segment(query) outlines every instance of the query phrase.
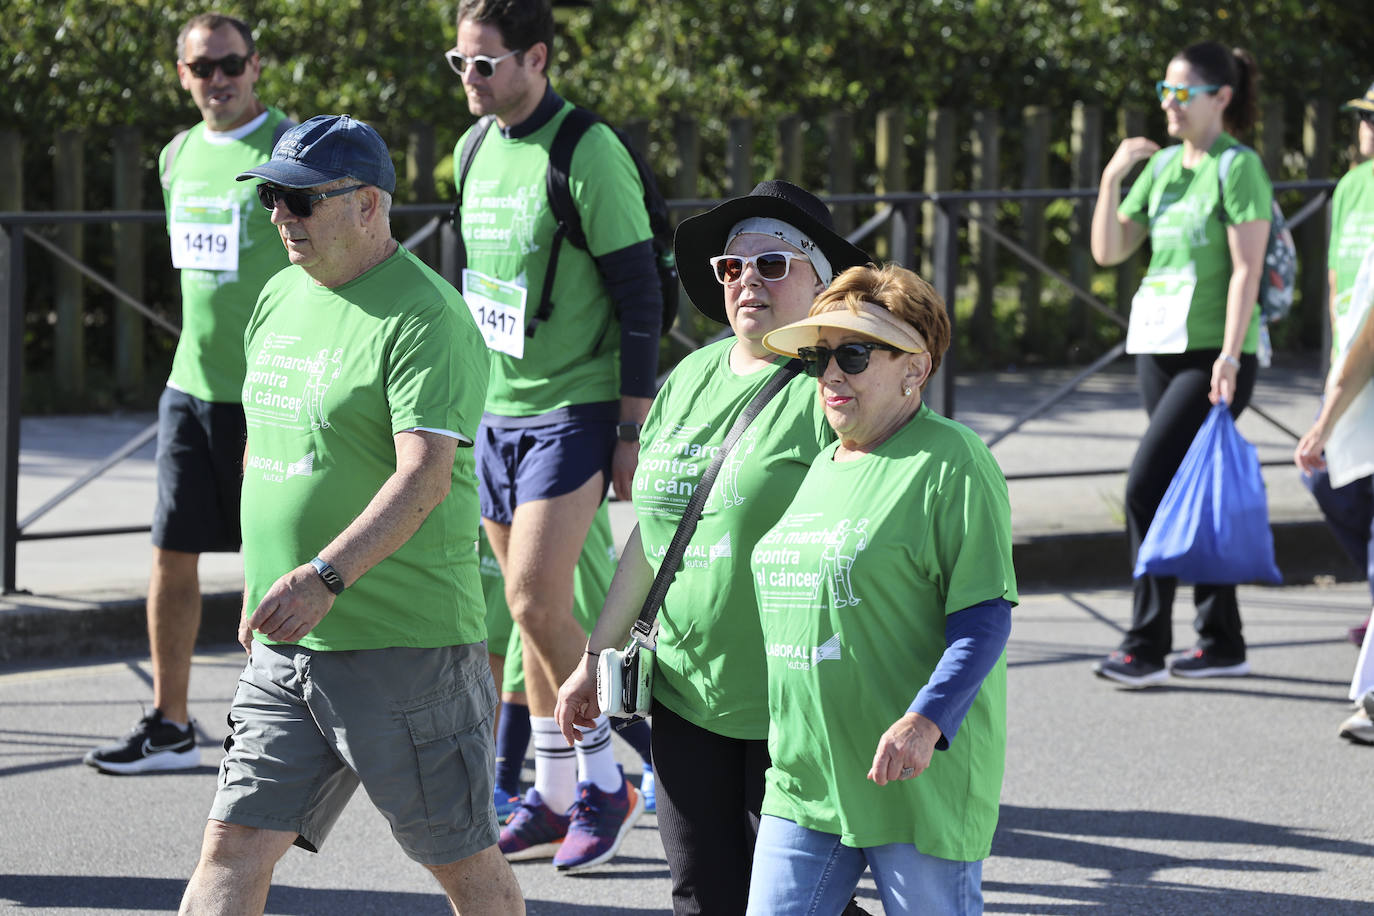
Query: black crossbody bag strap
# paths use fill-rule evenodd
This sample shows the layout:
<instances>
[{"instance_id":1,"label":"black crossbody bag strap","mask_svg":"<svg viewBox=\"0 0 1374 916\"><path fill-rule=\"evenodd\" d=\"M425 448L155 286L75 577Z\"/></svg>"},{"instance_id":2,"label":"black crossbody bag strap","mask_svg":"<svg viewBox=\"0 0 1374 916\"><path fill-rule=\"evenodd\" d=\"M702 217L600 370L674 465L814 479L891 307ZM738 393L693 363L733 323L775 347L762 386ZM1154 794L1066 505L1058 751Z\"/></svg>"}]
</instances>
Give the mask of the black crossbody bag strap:
<instances>
[{"instance_id":1,"label":"black crossbody bag strap","mask_svg":"<svg viewBox=\"0 0 1374 916\"><path fill-rule=\"evenodd\" d=\"M631 631L631 638L638 644L651 649L656 646L658 611L677 572L686 548L694 534L704 506L722 464L746 429L767 403L799 373L802 367L800 360L792 359L760 390L739 415L711 463L695 488Z\"/></svg>"}]
</instances>

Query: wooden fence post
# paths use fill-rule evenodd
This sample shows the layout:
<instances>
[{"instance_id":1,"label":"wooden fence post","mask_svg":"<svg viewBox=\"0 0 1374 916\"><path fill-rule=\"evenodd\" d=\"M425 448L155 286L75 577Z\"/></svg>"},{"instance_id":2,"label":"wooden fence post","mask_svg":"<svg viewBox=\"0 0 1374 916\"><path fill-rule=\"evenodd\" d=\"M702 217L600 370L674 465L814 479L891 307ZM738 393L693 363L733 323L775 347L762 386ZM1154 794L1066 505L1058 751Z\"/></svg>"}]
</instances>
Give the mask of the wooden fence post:
<instances>
[{"instance_id":1,"label":"wooden fence post","mask_svg":"<svg viewBox=\"0 0 1374 916\"><path fill-rule=\"evenodd\" d=\"M620 129L626 136L631 146L641 157L648 158L649 152L649 124L647 120L642 118L635 118L627 121L620 125Z\"/></svg>"},{"instance_id":2,"label":"wooden fence post","mask_svg":"<svg viewBox=\"0 0 1374 916\"><path fill-rule=\"evenodd\" d=\"M1283 100L1279 98L1273 98L1264 102L1261 108L1261 123L1257 149L1261 156L1267 174L1273 182L1282 180L1281 173L1285 139L1285 116Z\"/></svg>"},{"instance_id":3,"label":"wooden fence post","mask_svg":"<svg viewBox=\"0 0 1374 916\"><path fill-rule=\"evenodd\" d=\"M434 172L436 164L435 133L433 125L417 120L411 122L407 137L406 177L414 203L433 203L436 199ZM437 234L417 245L416 255L429 266L434 267L438 262ZM421 224L417 221L407 228L407 232L419 229Z\"/></svg>"},{"instance_id":4,"label":"wooden fence post","mask_svg":"<svg viewBox=\"0 0 1374 916\"><path fill-rule=\"evenodd\" d=\"M974 222L969 222L968 239L975 266L976 296L970 331L971 340L985 347L993 341L995 328L994 296L997 280L997 243ZM998 112L991 110L978 110L973 114L973 129L970 136L973 165L972 183L976 191L993 191L1000 187L1000 146L1001 126ZM995 224L999 208L996 203L971 202L970 215Z\"/></svg>"},{"instance_id":5,"label":"wooden fence post","mask_svg":"<svg viewBox=\"0 0 1374 916\"><path fill-rule=\"evenodd\" d=\"M828 192L833 195L852 194L855 188L853 142L854 119L850 113L837 111L829 114L827 121L829 141L828 176ZM831 207L838 233L847 234L855 227L854 206L850 204L838 204Z\"/></svg>"},{"instance_id":6,"label":"wooden fence post","mask_svg":"<svg viewBox=\"0 0 1374 916\"><path fill-rule=\"evenodd\" d=\"M674 119L673 133L677 156L677 169L674 179L672 196L679 199L695 199L699 192L700 144L699 128L695 120L679 116ZM682 214L675 214L675 219L682 219Z\"/></svg>"},{"instance_id":7,"label":"wooden fence post","mask_svg":"<svg viewBox=\"0 0 1374 916\"><path fill-rule=\"evenodd\" d=\"M85 389L83 278L78 273L64 265L56 265L54 272L54 307L55 311L53 385L60 407L73 408ZM55 139L54 172L54 208L59 211L78 211L84 209L84 133L72 130L58 131ZM82 259L84 254L84 226L68 222L57 229L57 242L64 250L77 259Z\"/></svg>"},{"instance_id":8,"label":"wooden fence post","mask_svg":"<svg viewBox=\"0 0 1374 916\"><path fill-rule=\"evenodd\" d=\"M114 349L113 359L117 398L124 402L132 401L142 392L144 381L144 339L147 321L142 315L120 302L113 303ZM143 195L146 170L142 160L142 130L128 125L115 127L113 133L114 206L116 210L143 210ZM115 257L115 284L133 298L142 302L145 291L144 226L139 223L114 223L111 228Z\"/></svg>"},{"instance_id":9,"label":"wooden fence post","mask_svg":"<svg viewBox=\"0 0 1374 916\"><path fill-rule=\"evenodd\" d=\"M1310 180L1324 179L1330 176L1333 126L1335 106L1328 98L1307 103L1305 108L1303 131L1303 151L1306 162L1306 178ZM1323 335L1322 330L1328 310L1326 300L1326 271L1301 269L1299 281L1301 334L1304 341L1319 341ZM1322 265L1328 241L1326 220L1315 216L1295 229L1295 240L1298 250L1298 264Z\"/></svg>"},{"instance_id":10,"label":"wooden fence post","mask_svg":"<svg viewBox=\"0 0 1374 916\"><path fill-rule=\"evenodd\" d=\"M726 165L728 180L727 193L732 197L745 196L754 186L752 160L754 129L752 120L746 117L738 116L729 118L726 154Z\"/></svg>"},{"instance_id":11,"label":"wooden fence post","mask_svg":"<svg viewBox=\"0 0 1374 916\"><path fill-rule=\"evenodd\" d=\"M926 140L924 167L923 189L926 193L953 189L957 111L950 108L939 108L929 113L925 134ZM921 275L928 278L934 275L933 247L937 232L935 204L925 202L922 206L922 229L923 251L921 263ZM951 298L946 304L952 315L955 304Z\"/></svg>"},{"instance_id":12,"label":"wooden fence post","mask_svg":"<svg viewBox=\"0 0 1374 916\"><path fill-rule=\"evenodd\" d=\"M802 132L802 120L799 115L791 114L780 118L777 124L777 142L776 159L774 165L774 177L797 184L801 184L804 154Z\"/></svg>"},{"instance_id":13,"label":"wooden fence post","mask_svg":"<svg viewBox=\"0 0 1374 916\"><path fill-rule=\"evenodd\" d=\"M1138 249L1116 268L1115 281L1116 308L1122 315L1128 315L1131 302L1142 275L1141 258L1141 251ZM1118 115L1118 131L1122 139L1144 135L1146 127L1146 113L1137 109L1124 109ZM1129 185L1144 171L1144 163L1138 163L1123 181L1123 186Z\"/></svg>"},{"instance_id":14,"label":"wooden fence post","mask_svg":"<svg viewBox=\"0 0 1374 916\"><path fill-rule=\"evenodd\" d=\"M1071 171L1073 188L1095 187L1101 178L1102 110L1099 105L1080 102L1074 102L1071 138ZM1089 246L1089 237L1094 203L1092 199L1085 198L1075 201L1070 250L1070 277L1074 283L1085 289L1091 289L1094 267ZM1072 312L1071 333L1080 340L1089 339L1095 318L1085 304L1075 298Z\"/></svg>"},{"instance_id":15,"label":"wooden fence post","mask_svg":"<svg viewBox=\"0 0 1374 916\"><path fill-rule=\"evenodd\" d=\"M877 113L875 148L877 175L877 189L878 194L897 193L908 190L905 135L906 131L906 117L904 111L888 108ZM906 218L898 207L890 220L888 236L878 236L869 250L879 259L890 259L905 266L911 266L910 234Z\"/></svg>"},{"instance_id":16,"label":"wooden fence post","mask_svg":"<svg viewBox=\"0 0 1374 916\"><path fill-rule=\"evenodd\" d=\"M1041 104L1023 108L1022 169L1022 189L1043 189L1047 186L1050 119L1049 109ZM1023 349L1028 353L1037 354L1043 352L1041 304L1042 278L1039 271L1027 265L1024 269L1020 290L1021 304L1024 315ZM1023 246L1034 256L1043 259L1045 252L1045 203L1040 200L1023 200L1021 208L1021 236Z\"/></svg>"}]
</instances>

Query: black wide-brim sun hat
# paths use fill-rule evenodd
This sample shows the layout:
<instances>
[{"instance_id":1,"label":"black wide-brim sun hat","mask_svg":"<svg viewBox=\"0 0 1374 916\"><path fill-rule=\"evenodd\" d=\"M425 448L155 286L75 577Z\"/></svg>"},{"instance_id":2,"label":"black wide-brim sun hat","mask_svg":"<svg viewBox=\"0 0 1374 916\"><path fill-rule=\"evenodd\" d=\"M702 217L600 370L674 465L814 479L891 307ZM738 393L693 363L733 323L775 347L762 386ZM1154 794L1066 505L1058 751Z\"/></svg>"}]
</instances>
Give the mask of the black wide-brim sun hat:
<instances>
[{"instance_id":1,"label":"black wide-brim sun hat","mask_svg":"<svg viewBox=\"0 0 1374 916\"><path fill-rule=\"evenodd\" d=\"M677 228L674 239L674 251L682 284L694 306L704 315L719 323L727 323L723 286L716 278L708 259L724 253L727 232L742 220L757 217L777 219L789 223L816 243L837 274L850 267L870 263L869 255L836 232L833 217L826 205L815 196L790 182L773 180L759 183L747 196L728 200L708 212L683 220ZM824 276L823 281L828 285L832 278Z\"/></svg>"}]
</instances>

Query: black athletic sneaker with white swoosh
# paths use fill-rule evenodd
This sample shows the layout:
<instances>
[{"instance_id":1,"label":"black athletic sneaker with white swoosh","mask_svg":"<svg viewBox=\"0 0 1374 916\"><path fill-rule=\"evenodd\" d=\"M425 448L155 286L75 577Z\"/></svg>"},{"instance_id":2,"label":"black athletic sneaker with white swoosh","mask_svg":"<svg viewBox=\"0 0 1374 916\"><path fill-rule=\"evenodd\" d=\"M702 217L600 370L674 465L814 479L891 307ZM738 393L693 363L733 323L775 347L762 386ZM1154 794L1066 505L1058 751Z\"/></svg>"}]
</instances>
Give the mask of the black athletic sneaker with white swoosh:
<instances>
[{"instance_id":1,"label":"black athletic sneaker with white swoosh","mask_svg":"<svg viewBox=\"0 0 1374 916\"><path fill-rule=\"evenodd\" d=\"M121 742L100 747L88 752L83 759L86 764L106 773L117 774L130 774L195 768L201 764L201 753L196 745L194 720L184 730L164 720L161 711L155 708L142 718Z\"/></svg>"}]
</instances>

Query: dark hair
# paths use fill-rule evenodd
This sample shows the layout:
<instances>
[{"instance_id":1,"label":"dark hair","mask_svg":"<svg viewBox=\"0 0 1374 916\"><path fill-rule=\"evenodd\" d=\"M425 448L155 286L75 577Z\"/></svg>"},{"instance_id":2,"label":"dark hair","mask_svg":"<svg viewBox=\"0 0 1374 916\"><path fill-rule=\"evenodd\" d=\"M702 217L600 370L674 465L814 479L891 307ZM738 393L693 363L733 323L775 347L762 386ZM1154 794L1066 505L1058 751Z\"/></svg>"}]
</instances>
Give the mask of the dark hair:
<instances>
[{"instance_id":1,"label":"dark hair","mask_svg":"<svg viewBox=\"0 0 1374 916\"><path fill-rule=\"evenodd\" d=\"M226 15L212 12L197 15L190 19L179 32L176 43L177 60L184 60L185 46L185 39L192 30L200 28L213 32L224 26L231 26L238 32L245 42L248 57L252 57L256 52L255 45L251 30L245 21Z\"/></svg>"},{"instance_id":2,"label":"dark hair","mask_svg":"<svg viewBox=\"0 0 1374 916\"><path fill-rule=\"evenodd\" d=\"M1259 68L1250 52L1240 48L1228 49L1216 42L1196 43L1184 49L1175 57L1188 63L1207 83L1233 87L1233 98L1223 113L1223 125L1229 133L1240 134L1249 131L1257 121Z\"/></svg>"},{"instance_id":3,"label":"dark hair","mask_svg":"<svg viewBox=\"0 0 1374 916\"><path fill-rule=\"evenodd\" d=\"M507 49L520 51L517 59L523 62L523 52L537 43L544 43L547 49L545 67L547 73L548 60L552 57L554 37L554 18L549 0L460 0L457 10L456 20L460 25L465 19L481 25L492 25L498 30Z\"/></svg>"}]
</instances>

